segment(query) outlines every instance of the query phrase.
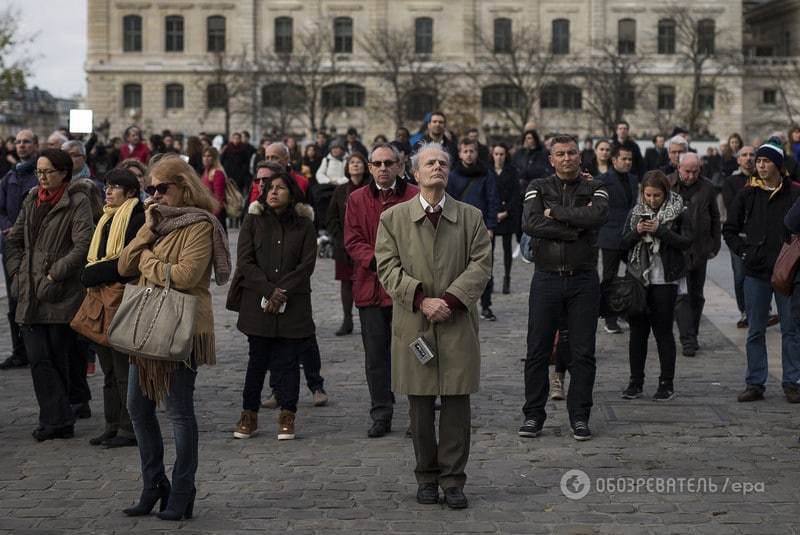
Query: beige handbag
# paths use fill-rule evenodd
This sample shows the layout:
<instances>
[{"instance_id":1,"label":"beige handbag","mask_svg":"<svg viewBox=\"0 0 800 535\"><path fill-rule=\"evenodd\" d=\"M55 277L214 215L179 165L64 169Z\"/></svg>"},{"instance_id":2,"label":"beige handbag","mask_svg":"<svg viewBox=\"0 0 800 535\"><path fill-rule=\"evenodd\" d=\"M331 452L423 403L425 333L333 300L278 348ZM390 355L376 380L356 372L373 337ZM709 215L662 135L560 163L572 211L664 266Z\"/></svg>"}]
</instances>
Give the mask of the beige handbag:
<instances>
[{"instance_id":1,"label":"beige handbag","mask_svg":"<svg viewBox=\"0 0 800 535\"><path fill-rule=\"evenodd\" d=\"M150 286L126 285L121 303L109 327L108 338L111 347L124 354L157 360L176 361L187 361L191 355L196 325L197 307L197 297L171 289L171 265L166 263L166 287Z\"/></svg>"}]
</instances>

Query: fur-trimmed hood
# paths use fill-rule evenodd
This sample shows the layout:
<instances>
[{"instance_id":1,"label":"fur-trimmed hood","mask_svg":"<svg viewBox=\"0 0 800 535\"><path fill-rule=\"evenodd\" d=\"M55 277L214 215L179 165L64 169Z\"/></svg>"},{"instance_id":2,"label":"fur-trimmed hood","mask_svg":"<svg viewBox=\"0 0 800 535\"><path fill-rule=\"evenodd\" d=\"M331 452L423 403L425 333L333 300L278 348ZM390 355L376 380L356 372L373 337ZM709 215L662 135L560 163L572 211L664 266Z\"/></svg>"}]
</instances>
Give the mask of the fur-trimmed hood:
<instances>
[{"instance_id":1,"label":"fur-trimmed hood","mask_svg":"<svg viewBox=\"0 0 800 535\"><path fill-rule=\"evenodd\" d=\"M295 206L295 214L300 217L304 217L314 222L315 213L311 205L304 203L297 203ZM258 215L263 215L265 208L265 204L257 200L249 204L248 211L249 214Z\"/></svg>"}]
</instances>

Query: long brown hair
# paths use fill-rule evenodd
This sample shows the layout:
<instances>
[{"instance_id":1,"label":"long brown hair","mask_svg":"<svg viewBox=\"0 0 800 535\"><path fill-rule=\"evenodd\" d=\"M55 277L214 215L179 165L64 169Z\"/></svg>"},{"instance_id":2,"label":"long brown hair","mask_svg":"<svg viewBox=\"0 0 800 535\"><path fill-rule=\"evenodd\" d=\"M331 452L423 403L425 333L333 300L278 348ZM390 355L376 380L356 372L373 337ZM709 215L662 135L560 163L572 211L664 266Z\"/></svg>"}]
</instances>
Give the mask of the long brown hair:
<instances>
[{"instance_id":1,"label":"long brown hair","mask_svg":"<svg viewBox=\"0 0 800 535\"><path fill-rule=\"evenodd\" d=\"M175 154L166 154L149 169L149 177L151 184L153 179L157 178L161 181L173 181L182 191L184 205L197 207L213 213L219 208L219 204L213 196L210 190L203 186L195 170L179 156Z\"/></svg>"}]
</instances>

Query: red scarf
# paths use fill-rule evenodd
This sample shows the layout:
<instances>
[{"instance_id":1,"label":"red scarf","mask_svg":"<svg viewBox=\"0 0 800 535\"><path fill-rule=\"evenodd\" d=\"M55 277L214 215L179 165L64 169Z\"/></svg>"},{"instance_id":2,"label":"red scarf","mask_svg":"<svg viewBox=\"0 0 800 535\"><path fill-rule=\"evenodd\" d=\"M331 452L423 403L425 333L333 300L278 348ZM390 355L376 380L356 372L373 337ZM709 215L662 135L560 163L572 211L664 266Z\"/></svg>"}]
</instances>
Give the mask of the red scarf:
<instances>
[{"instance_id":1,"label":"red scarf","mask_svg":"<svg viewBox=\"0 0 800 535\"><path fill-rule=\"evenodd\" d=\"M48 190L40 186L38 190L36 204L37 207L43 203L47 203L51 205L51 207L58 203L69 184L69 182L65 182L60 186L53 190Z\"/></svg>"}]
</instances>

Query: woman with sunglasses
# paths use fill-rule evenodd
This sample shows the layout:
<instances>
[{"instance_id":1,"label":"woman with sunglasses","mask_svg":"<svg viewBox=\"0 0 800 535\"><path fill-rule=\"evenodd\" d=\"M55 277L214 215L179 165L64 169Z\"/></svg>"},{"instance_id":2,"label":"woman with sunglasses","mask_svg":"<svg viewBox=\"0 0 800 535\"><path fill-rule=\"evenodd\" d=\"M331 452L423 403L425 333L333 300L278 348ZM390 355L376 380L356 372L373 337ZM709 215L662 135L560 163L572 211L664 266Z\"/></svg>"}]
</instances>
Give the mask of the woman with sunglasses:
<instances>
[{"instance_id":1,"label":"woman with sunglasses","mask_svg":"<svg viewBox=\"0 0 800 535\"><path fill-rule=\"evenodd\" d=\"M315 266L317 246L312 209L302 202L303 194L296 182L283 169L273 170L267 168L269 176L262 178L262 193L258 201L250 206L241 228L237 249L237 268L228 295L226 308L239 312L237 328L248 337L249 357L243 392L243 410L233 433L235 438L248 439L257 433L261 395L267 371L271 374L270 379L280 411L277 440L295 439L295 421L300 383L300 359L314 342L315 327L312 316L310 279Z\"/></svg>"},{"instance_id":2,"label":"woman with sunglasses","mask_svg":"<svg viewBox=\"0 0 800 535\"><path fill-rule=\"evenodd\" d=\"M209 147L204 149L202 158L204 169L201 179L204 186L211 191L219 206L215 214L223 227L227 229L226 223L225 198L226 174L219 161L219 152L213 147Z\"/></svg>"},{"instance_id":3,"label":"woman with sunglasses","mask_svg":"<svg viewBox=\"0 0 800 535\"><path fill-rule=\"evenodd\" d=\"M209 285L213 266L216 284L221 285L227 281L231 269L227 237L219 221L213 214L217 207L216 201L189 164L178 156L166 155L151 167L149 192L152 196L145 209L145 222L132 241L122 250L118 262L118 272L125 277L139 276L138 284L164 286L166 282L166 269L170 267L172 288L197 297L197 316L191 356L188 362L158 361L141 357L131 357L128 381L128 408L139 448L144 488L138 504L123 511L130 516L147 515L160 500L159 518L166 520L179 520L192 517L195 494L195 479L198 463L198 429L194 409L193 395L198 366L215 364L214 320ZM172 485L165 474L163 440L156 413L156 406L162 401L166 403L167 415L172 424L176 452Z\"/></svg>"},{"instance_id":4,"label":"woman with sunglasses","mask_svg":"<svg viewBox=\"0 0 800 535\"><path fill-rule=\"evenodd\" d=\"M118 259L122 250L135 236L145 221L143 205L139 200L139 181L134 173L126 169L118 168L109 172L106 176L105 196L106 200L101 217L93 235L87 258L88 263L81 273L81 281L86 288L97 288L125 284L131 278L119 276ZM127 408L127 396L129 365L127 356L107 346L93 344L104 374L103 397L105 424L105 432L89 440L91 445L102 445L107 448L115 448L137 445Z\"/></svg>"},{"instance_id":5,"label":"woman with sunglasses","mask_svg":"<svg viewBox=\"0 0 800 535\"><path fill-rule=\"evenodd\" d=\"M39 407L39 423L32 436L39 441L60 438L71 438L74 434L74 417L69 400L69 355L75 349L76 335L69 325L86 294L80 280L80 272L84 265L94 227L90 199L95 187L89 179L72 179L73 164L69 154L59 149L42 150L36 162L37 185L25 198L19 216L5 240L5 267L11 278L9 294L17 300L15 320L19 324L32 374L34 389Z\"/></svg>"}]
</instances>

